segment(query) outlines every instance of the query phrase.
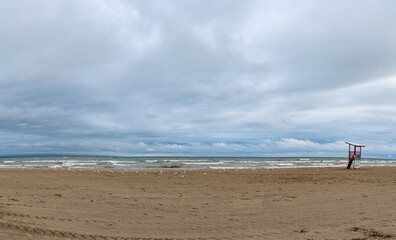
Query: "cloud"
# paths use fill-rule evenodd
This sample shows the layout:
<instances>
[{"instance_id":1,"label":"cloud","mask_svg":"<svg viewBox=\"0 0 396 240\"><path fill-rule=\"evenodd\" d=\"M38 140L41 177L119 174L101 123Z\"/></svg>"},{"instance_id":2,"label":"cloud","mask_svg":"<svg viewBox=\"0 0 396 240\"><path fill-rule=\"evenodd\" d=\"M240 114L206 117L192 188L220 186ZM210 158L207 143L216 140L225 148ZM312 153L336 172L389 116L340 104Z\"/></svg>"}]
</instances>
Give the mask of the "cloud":
<instances>
[{"instance_id":1,"label":"cloud","mask_svg":"<svg viewBox=\"0 0 396 240\"><path fill-rule=\"evenodd\" d=\"M0 131L4 145L0 154L41 152L46 153L155 154L213 155L248 154L304 154L324 154L341 153L339 142L346 140L374 144L381 141L387 148L371 147L393 154L396 113L392 105L396 100L396 34L388 23L396 21L392 10L395 4L389 1L335 1L324 3L312 1L216 1L187 2L183 1L152 2L136 1L35 1L18 0L0 3L0 27L2 35L0 42Z\"/></svg>"}]
</instances>

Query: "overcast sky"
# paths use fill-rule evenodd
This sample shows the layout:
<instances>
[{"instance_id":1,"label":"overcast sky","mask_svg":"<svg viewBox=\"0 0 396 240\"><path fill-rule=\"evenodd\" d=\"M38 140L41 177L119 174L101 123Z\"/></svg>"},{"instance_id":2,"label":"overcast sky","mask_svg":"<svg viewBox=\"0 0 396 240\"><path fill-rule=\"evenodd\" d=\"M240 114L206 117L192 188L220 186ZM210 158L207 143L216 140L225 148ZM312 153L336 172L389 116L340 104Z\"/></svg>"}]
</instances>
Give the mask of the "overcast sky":
<instances>
[{"instance_id":1,"label":"overcast sky","mask_svg":"<svg viewBox=\"0 0 396 240\"><path fill-rule=\"evenodd\" d=\"M135 155L256 156L348 156L345 141L367 144L362 156L396 158L396 2L391 0L333 0L329 1L301 0L252 1L210 0L189 1L55 0L15 0L0 2L0 155L21 154L82 154L130 156Z\"/></svg>"}]
</instances>

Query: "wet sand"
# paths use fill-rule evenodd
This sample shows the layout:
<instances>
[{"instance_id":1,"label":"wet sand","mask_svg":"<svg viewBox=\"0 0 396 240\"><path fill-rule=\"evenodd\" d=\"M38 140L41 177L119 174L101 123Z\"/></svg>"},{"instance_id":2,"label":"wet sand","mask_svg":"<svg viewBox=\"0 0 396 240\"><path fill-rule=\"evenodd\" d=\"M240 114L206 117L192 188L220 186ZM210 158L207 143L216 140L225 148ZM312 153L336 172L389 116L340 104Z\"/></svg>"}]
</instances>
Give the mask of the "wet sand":
<instances>
[{"instance_id":1,"label":"wet sand","mask_svg":"<svg viewBox=\"0 0 396 240\"><path fill-rule=\"evenodd\" d=\"M396 167L364 167L359 170L347 170L343 168L328 168L238 170L200 170L186 171L178 169L160 170L143 170L126 172L105 170L87 170L19 169L0 169L0 239L165 239L396 239Z\"/></svg>"}]
</instances>

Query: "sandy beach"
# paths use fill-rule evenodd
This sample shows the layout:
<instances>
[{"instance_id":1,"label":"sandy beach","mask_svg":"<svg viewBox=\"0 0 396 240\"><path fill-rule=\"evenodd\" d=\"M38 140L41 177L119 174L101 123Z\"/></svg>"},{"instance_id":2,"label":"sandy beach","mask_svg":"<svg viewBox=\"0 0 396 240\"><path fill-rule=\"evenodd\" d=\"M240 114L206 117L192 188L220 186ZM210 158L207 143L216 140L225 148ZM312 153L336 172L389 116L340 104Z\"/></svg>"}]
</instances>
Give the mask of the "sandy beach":
<instances>
[{"instance_id":1,"label":"sandy beach","mask_svg":"<svg viewBox=\"0 0 396 240\"><path fill-rule=\"evenodd\" d=\"M0 169L0 239L256 239L396 239L396 167L364 167L359 170L347 170L343 168L328 168L237 170L200 170L186 171L178 169L160 170L118 171L91 169L57 169Z\"/></svg>"}]
</instances>

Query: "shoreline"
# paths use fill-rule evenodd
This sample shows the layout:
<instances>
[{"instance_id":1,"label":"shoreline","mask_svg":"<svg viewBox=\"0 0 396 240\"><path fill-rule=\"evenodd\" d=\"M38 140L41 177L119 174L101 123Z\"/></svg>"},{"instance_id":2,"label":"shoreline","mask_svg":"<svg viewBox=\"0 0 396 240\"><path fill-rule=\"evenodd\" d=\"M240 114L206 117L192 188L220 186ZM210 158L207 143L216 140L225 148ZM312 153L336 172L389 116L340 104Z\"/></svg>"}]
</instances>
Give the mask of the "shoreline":
<instances>
[{"instance_id":1,"label":"shoreline","mask_svg":"<svg viewBox=\"0 0 396 240\"><path fill-rule=\"evenodd\" d=\"M98 169L88 168L80 171L76 168L55 170L46 168L0 169L0 239L137 239L141 238L164 239L333 239L371 239L371 235L381 236L388 239L396 238L396 192L394 188L396 181L396 167L363 167L358 170L348 170L340 167L310 168L296 168L220 170L200 169L187 170L181 169L142 169L138 170Z\"/></svg>"},{"instance_id":2,"label":"shoreline","mask_svg":"<svg viewBox=\"0 0 396 240\"><path fill-rule=\"evenodd\" d=\"M260 168L240 167L229 167L207 168L188 168L174 167L152 168L133 168L135 169L127 168L107 168L85 167L20 167L16 168L0 167L0 171L5 170L16 170L27 171L31 170L54 171L54 172L61 171L75 171L73 172L82 171L95 171L99 170L102 173L111 172L111 171L115 172L134 173L137 171L140 173L148 172L169 171L176 171L180 172L187 171L211 171L215 172L220 171L234 172L243 171L253 171L282 170L315 169L344 169L347 171L358 171L366 169L377 168L396 168L396 166L361 166L360 168L354 169L353 168L347 169L345 164L345 166L315 166L293 167L264 167Z\"/></svg>"},{"instance_id":3,"label":"shoreline","mask_svg":"<svg viewBox=\"0 0 396 240\"><path fill-rule=\"evenodd\" d=\"M38 168L42 167L55 168L98 168L121 169L129 169L133 170L140 169L176 168L181 169L232 169L237 168L241 169L280 168L331 167L346 167L349 161L345 158L320 157L312 158L298 158L294 157L290 158L257 158L219 157L214 158L194 157L168 157L122 158L90 157L27 157L23 158L6 158L0 159L0 168ZM360 162L361 166L396 166L396 160L388 159L369 159L363 158Z\"/></svg>"}]
</instances>

